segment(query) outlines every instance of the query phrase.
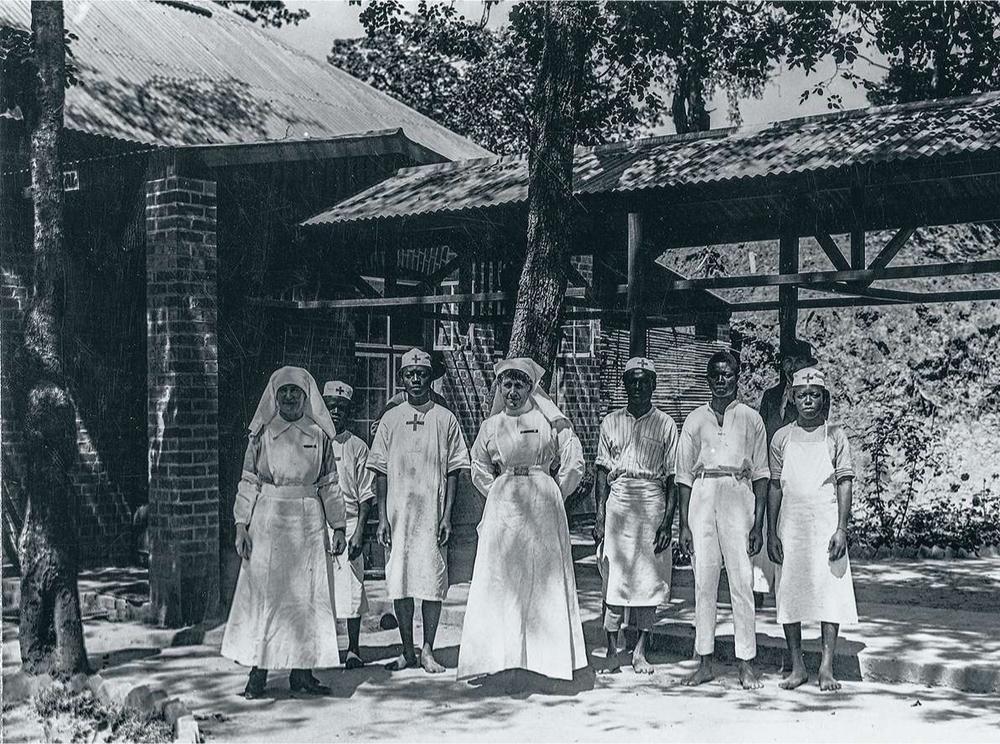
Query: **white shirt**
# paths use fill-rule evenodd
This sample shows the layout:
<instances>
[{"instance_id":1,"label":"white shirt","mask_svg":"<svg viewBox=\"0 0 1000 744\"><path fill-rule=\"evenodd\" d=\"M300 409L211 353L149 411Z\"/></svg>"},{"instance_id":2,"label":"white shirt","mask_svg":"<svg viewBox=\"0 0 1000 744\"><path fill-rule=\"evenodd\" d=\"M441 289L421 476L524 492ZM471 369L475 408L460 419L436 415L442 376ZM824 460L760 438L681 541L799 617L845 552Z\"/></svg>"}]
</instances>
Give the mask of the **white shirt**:
<instances>
[{"instance_id":1,"label":"white shirt","mask_svg":"<svg viewBox=\"0 0 1000 744\"><path fill-rule=\"evenodd\" d=\"M770 475L766 439L766 430L761 416L751 408L735 400L726 408L721 427L711 404L706 404L695 409L686 419L682 428L677 453L676 482L681 485L692 486L695 478L703 474L731 474L752 480L767 479Z\"/></svg>"}]
</instances>

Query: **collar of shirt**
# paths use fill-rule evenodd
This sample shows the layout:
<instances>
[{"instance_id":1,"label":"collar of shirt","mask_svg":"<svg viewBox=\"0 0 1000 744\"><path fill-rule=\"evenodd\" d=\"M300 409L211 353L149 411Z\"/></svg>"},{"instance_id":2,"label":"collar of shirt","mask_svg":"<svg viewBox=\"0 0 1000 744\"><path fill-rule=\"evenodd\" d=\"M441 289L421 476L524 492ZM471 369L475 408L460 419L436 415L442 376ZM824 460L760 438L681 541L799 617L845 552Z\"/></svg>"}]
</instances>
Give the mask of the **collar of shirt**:
<instances>
[{"instance_id":1,"label":"collar of shirt","mask_svg":"<svg viewBox=\"0 0 1000 744\"><path fill-rule=\"evenodd\" d=\"M314 437L313 433L309 431L309 426L312 420L304 415L295 421L287 421L279 415L274 418L268 425L268 429L272 439L276 439L294 426L297 429L305 436L310 439Z\"/></svg>"},{"instance_id":2,"label":"collar of shirt","mask_svg":"<svg viewBox=\"0 0 1000 744\"><path fill-rule=\"evenodd\" d=\"M628 410L627 406L623 408L624 412L627 417L636 421L637 422L642 420L653 414L657 407L651 405L649 409L643 414L637 417L635 416Z\"/></svg>"},{"instance_id":3,"label":"collar of shirt","mask_svg":"<svg viewBox=\"0 0 1000 744\"><path fill-rule=\"evenodd\" d=\"M343 432L339 432L334 440L339 444L346 444L351 438L354 434L349 430L344 430Z\"/></svg>"}]
</instances>

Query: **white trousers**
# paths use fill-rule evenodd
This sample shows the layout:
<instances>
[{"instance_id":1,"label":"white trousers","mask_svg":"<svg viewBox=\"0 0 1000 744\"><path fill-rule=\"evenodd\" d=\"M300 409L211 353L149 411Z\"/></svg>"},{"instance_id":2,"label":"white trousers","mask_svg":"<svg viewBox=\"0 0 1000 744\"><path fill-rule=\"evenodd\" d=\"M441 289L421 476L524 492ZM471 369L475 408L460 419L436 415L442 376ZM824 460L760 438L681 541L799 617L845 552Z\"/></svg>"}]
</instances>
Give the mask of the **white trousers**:
<instances>
[{"instance_id":1,"label":"white trousers","mask_svg":"<svg viewBox=\"0 0 1000 744\"><path fill-rule=\"evenodd\" d=\"M753 594L753 567L748 551L749 534L754 522L754 495L747 481L726 475L699 477L693 485L688 511L689 525L693 533L694 553L692 559L695 581L695 651L702 656L714 653L719 578L724 557L729 586L735 633L735 654L738 659L751 660L756 656L755 613Z\"/></svg>"}]
</instances>

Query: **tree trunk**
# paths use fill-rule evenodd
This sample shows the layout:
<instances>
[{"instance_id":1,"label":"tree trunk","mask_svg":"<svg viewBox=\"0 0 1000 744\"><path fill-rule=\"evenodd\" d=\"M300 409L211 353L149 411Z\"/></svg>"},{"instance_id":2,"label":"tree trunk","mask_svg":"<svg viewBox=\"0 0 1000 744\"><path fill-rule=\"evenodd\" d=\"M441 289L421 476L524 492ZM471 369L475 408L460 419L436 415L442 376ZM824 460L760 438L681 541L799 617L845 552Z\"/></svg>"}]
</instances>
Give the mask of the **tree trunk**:
<instances>
[{"instance_id":1,"label":"tree trunk","mask_svg":"<svg viewBox=\"0 0 1000 744\"><path fill-rule=\"evenodd\" d=\"M63 11L62 2L34 2L31 7L34 42L34 79L24 111L30 135L32 194L34 210L34 285L26 319L22 378L25 392L23 413L28 455L26 482L28 502L20 543L21 579L21 611L19 637L23 667L28 673L46 673L62 677L89 670L84 644L77 587L76 540L72 511L73 491L68 473L76 458L75 408L64 376L62 340L64 260L63 195L59 145L63 121L65 70Z\"/></svg>"},{"instance_id":2,"label":"tree trunk","mask_svg":"<svg viewBox=\"0 0 1000 744\"><path fill-rule=\"evenodd\" d=\"M579 110L581 72L588 51L583 15L592 11L583 2L546 2L544 40L541 64L535 87L529 155L528 217L526 258L519 284L508 356L530 356L550 372L558 347L563 303L567 282L567 271L571 250L573 213L572 178L577 115Z\"/></svg>"}]
</instances>

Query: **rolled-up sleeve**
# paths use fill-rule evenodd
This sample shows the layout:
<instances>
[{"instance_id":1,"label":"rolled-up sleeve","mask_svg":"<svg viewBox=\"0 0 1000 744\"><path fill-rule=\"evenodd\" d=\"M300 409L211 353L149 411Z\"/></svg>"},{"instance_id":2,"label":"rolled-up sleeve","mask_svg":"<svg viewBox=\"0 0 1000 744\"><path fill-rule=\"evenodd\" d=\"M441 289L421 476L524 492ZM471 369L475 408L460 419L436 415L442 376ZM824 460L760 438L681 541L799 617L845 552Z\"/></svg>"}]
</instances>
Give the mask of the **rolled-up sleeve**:
<instances>
[{"instance_id":1,"label":"rolled-up sleeve","mask_svg":"<svg viewBox=\"0 0 1000 744\"><path fill-rule=\"evenodd\" d=\"M452 415L449 420L447 434L448 459L447 472L452 473L459 470L470 468L470 455L459 425L458 420Z\"/></svg>"},{"instance_id":2,"label":"rolled-up sleeve","mask_svg":"<svg viewBox=\"0 0 1000 744\"><path fill-rule=\"evenodd\" d=\"M557 482L564 499L573 493L579 485L584 474L585 466L583 455L582 444L570 425L557 426L557 440L559 445L560 461Z\"/></svg>"},{"instance_id":3,"label":"rolled-up sleeve","mask_svg":"<svg viewBox=\"0 0 1000 744\"><path fill-rule=\"evenodd\" d=\"M838 481L843 479L854 478L855 474L852 455L849 440L844 430L841 426L831 427L833 438L833 463L835 471L835 476Z\"/></svg>"},{"instance_id":4,"label":"rolled-up sleeve","mask_svg":"<svg viewBox=\"0 0 1000 744\"><path fill-rule=\"evenodd\" d=\"M772 439L769 451L769 456L770 478L775 481L780 481L783 465L783 455L784 449L789 437L789 432L784 428L777 431Z\"/></svg>"},{"instance_id":5,"label":"rolled-up sleeve","mask_svg":"<svg viewBox=\"0 0 1000 744\"><path fill-rule=\"evenodd\" d=\"M368 469L384 475L388 473L388 462L389 430L386 424L385 416L379 423L373 438L372 445L367 458L366 466Z\"/></svg>"},{"instance_id":6,"label":"rolled-up sleeve","mask_svg":"<svg viewBox=\"0 0 1000 744\"><path fill-rule=\"evenodd\" d=\"M754 419L751 426L751 464L752 480L768 479L771 474L768 460L767 439L766 429L763 420L754 412Z\"/></svg>"},{"instance_id":7,"label":"rolled-up sleeve","mask_svg":"<svg viewBox=\"0 0 1000 744\"><path fill-rule=\"evenodd\" d=\"M332 529L346 528L346 510L343 495L339 485L336 461L332 440L324 435L323 442L323 456L319 476L317 483L318 494L322 501L327 522Z\"/></svg>"},{"instance_id":8,"label":"rolled-up sleeve","mask_svg":"<svg viewBox=\"0 0 1000 744\"><path fill-rule=\"evenodd\" d=\"M261 480L258 474L258 464L261 448L260 438L251 435L248 444L244 458L241 476L238 486L233 511L235 522L249 525L253 511L261 490Z\"/></svg>"},{"instance_id":9,"label":"rolled-up sleeve","mask_svg":"<svg viewBox=\"0 0 1000 744\"><path fill-rule=\"evenodd\" d=\"M610 415L601 422L595 466L606 470L610 472L613 466L608 430L610 424L609 420Z\"/></svg>"},{"instance_id":10,"label":"rolled-up sleeve","mask_svg":"<svg viewBox=\"0 0 1000 744\"><path fill-rule=\"evenodd\" d=\"M355 478L357 489L357 499L359 504L375 498L374 479L374 472L367 467L367 462L369 451L368 447L361 441L358 446L358 453L355 462Z\"/></svg>"},{"instance_id":11,"label":"rolled-up sleeve","mask_svg":"<svg viewBox=\"0 0 1000 744\"><path fill-rule=\"evenodd\" d=\"M661 477L665 487L667 479L675 475L678 445L678 434L676 423L671 419L669 419L665 428L665 433L663 447L663 456Z\"/></svg>"},{"instance_id":12,"label":"rolled-up sleeve","mask_svg":"<svg viewBox=\"0 0 1000 744\"><path fill-rule=\"evenodd\" d=\"M678 439L677 448L675 476L675 482L680 485L691 487L694 480L694 469L698 459L698 443L694 434L694 425L689 421L685 421Z\"/></svg>"},{"instance_id":13,"label":"rolled-up sleeve","mask_svg":"<svg viewBox=\"0 0 1000 744\"><path fill-rule=\"evenodd\" d=\"M493 426L491 419L487 419L481 427L471 450L471 478L474 486L484 497L488 497L489 492L495 480L493 461L489 451L489 443Z\"/></svg>"}]
</instances>

